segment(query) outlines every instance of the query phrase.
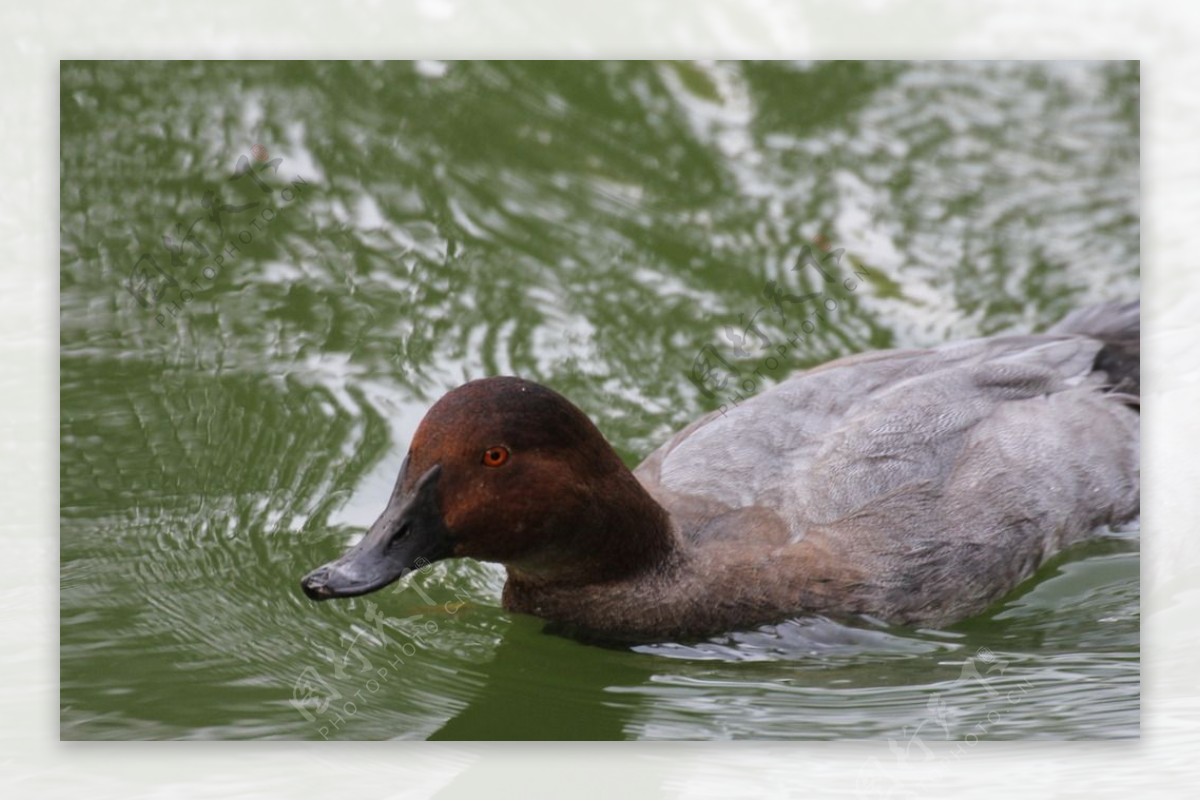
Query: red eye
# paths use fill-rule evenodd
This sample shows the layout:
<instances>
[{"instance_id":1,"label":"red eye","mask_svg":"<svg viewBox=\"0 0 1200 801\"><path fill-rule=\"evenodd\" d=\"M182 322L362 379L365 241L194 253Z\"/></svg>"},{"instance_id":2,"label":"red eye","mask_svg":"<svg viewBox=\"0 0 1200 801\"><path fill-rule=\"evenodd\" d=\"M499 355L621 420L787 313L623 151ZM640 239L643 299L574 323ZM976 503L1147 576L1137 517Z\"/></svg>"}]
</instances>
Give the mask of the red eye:
<instances>
[{"instance_id":1,"label":"red eye","mask_svg":"<svg viewBox=\"0 0 1200 801\"><path fill-rule=\"evenodd\" d=\"M482 461L485 466L494 467L498 467L504 465L507 461L509 457L509 453L508 449L502 446L498 446L487 449L484 453Z\"/></svg>"}]
</instances>

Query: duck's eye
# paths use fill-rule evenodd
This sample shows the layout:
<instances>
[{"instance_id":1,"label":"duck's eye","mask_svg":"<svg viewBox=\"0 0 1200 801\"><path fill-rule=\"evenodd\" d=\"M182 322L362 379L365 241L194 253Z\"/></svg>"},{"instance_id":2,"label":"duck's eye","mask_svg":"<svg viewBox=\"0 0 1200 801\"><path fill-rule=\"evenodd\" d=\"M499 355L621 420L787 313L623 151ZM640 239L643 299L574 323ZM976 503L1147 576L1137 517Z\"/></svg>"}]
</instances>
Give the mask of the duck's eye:
<instances>
[{"instance_id":1,"label":"duck's eye","mask_svg":"<svg viewBox=\"0 0 1200 801\"><path fill-rule=\"evenodd\" d=\"M502 446L497 446L488 449L484 452L482 461L485 466L494 467L499 467L506 463L509 457L509 453L508 449Z\"/></svg>"}]
</instances>

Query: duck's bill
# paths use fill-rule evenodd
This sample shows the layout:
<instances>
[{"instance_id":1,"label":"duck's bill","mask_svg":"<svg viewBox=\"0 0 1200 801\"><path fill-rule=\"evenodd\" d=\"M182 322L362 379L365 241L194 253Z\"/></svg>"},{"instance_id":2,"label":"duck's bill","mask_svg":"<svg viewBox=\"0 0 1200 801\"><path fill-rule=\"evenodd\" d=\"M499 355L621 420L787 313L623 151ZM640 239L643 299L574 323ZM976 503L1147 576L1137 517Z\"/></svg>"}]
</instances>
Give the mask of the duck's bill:
<instances>
[{"instance_id":1,"label":"duck's bill","mask_svg":"<svg viewBox=\"0 0 1200 801\"><path fill-rule=\"evenodd\" d=\"M406 461L386 509L360 542L339 558L312 571L301 580L301 587L308 597L315 600L363 595L385 587L412 570L450 555L452 547L437 504L436 489L440 466L433 466L408 491L404 490L408 470Z\"/></svg>"}]
</instances>

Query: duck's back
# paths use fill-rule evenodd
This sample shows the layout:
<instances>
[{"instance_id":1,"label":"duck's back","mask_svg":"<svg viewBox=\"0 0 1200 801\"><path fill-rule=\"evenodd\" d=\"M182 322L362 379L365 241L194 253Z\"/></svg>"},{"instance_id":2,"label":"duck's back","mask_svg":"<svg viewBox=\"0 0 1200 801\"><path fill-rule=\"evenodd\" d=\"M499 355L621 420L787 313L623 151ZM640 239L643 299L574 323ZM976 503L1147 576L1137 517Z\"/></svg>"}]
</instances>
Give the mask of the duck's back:
<instances>
[{"instance_id":1,"label":"duck's back","mask_svg":"<svg viewBox=\"0 0 1200 801\"><path fill-rule=\"evenodd\" d=\"M874 578L870 589L881 608L909 608L901 619L928 620L967 613L1026 576L1048 555L1099 526L1136 517L1139 500L1139 416L1137 410L1137 303L1101 307L1072 315L1048 334L977 339L929 349L884 351L845 358L797 375L726 412L709 415L676 435L637 468L638 479L677 517L685 535L701 546L708 539L748 536L773 539L775 545L817 539ZM956 594L970 609L945 609Z\"/></svg>"}]
</instances>

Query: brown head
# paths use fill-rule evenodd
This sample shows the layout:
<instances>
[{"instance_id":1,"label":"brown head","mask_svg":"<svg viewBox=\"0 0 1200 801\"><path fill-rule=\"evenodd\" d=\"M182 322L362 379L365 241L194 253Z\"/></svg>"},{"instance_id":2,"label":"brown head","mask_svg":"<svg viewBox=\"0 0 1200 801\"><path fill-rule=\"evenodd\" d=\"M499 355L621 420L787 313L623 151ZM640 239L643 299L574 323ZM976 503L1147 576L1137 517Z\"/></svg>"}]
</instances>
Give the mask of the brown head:
<instances>
[{"instance_id":1,"label":"brown head","mask_svg":"<svg viewBox=\"0 0 1200 801\"><path fill-rule=\"evenodd\" d=\"M504 563L514 577L537 582L586 582L603 580L647 567L663 557L670 548L669 516L644 490L589 418L560 394L535 383L510 376L475 380L448 393L431 408L416 432L387 508L361 542L339 559L310 573L302 582L303 591L315 599L363 594L381 588L414 567L448 557L467 557Z\"/></svg>"}]
</instances>

